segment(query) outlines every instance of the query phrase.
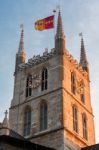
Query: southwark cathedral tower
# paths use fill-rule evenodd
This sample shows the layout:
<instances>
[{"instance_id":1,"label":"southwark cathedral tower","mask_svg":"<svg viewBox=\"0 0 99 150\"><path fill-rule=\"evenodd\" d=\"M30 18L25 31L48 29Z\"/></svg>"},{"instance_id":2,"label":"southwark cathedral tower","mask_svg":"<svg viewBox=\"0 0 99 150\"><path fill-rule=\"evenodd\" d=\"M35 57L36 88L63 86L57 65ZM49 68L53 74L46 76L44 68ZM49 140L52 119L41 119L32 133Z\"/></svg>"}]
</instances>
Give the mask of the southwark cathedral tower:
<instances>
[{"instance_id":1,"label":"southwark cathedral tower","mask_svg":"<svg viewBox=\"0 0 99 150\"><path fill-rule=\"evenodd\" d=\"M38 55L31 58L26 63L26 54L24 46L24 30L22 29L20 38L19 49L16 55L16 63L14 77L15 77L14 84L14 91L10 109L9 118L10 128L12 129L32 142L35 143L54 148L58 150L79 150L83 147L95 144L94 118L92 109L91 105L90 90L90 81L89 68L85 50L83 38L82 36L81 41L80 61L79 63L75 60L69 52L66 47L66 41L62 21L61 13L59 11L57 25L57 29L55 37L55 47L48 52L46 49L42 56Z\"/></svg>"}]
</instances>

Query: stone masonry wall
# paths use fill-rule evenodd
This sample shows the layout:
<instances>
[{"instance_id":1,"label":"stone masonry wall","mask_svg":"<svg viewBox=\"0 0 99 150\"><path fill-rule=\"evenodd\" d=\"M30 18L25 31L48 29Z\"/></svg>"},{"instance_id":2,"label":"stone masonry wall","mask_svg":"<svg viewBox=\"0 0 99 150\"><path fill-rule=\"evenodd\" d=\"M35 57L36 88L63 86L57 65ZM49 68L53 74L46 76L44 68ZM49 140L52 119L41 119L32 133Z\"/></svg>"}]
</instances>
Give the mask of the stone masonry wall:
<instances>
[{"instance_id":1,"label":"stone masonry wall","mask_svg":"<svg viewBox=\"0 0 99 150\"><path fill-rule=\"evenodd\" d=\"M26 70L19 71L15 78L15 86L13 99L11 105L9 118L10 122L10 127L17 132L22 135L23 135L24 117L24 111L26 106L30 106L31 108L32 113L31 128L31 134L30 136L40 132L40 104L44 99L47 103L48 107L48 130L54 129L60 127L61 127L62 123L62 101L61 84L59 70L61 67L59 64L59 60L58 56L56 57L51 59L45 62L33 67L25 69ZM27 75L30 74L35 75L33 74L38 74L41 76L42 69L46 67L48 70L48 89L44 91L41 91L41 84L39 87L35 88L33 88L32 92L32 96L27 98L25 97L26 81Z\"/></svg>"},{"instance_id":2,"label":"stone masonry wall","mask_svg":"<svg viewBox=\"0 0 99 150\"><path fill-rule=\"evenodd\" d=\"M63 134L63 130L56 130L58 131L54 131L50 133L44 134L38 137L32 138L31 141L35 143L43 145L48 147L55 148L57 150L64 150L64 140L63 136L64 138Z\"/></svg>"},{"instance_id":3,"label":"stone masonry wall","mask_svg":"<svg viewBox=\"0 0 99 150\"><path fill-rule=\"evenodd\" d=\"M64 78L62 86L63 88L63 114L64 126L66 130L65 138L66 137L74 143L80 145L78 146L83 146L95 144L95 139L94 122L93 113L91 105L90 92L90 83L89 78L80 72L75 66L75 64L74 64L64 56ZM74 104L77 108L78 112L78 133L74 132L73 129L73 116L72 107ZM88 136L88 140L85 140L83 137L82 120L82 114L85 113L87 117L87 124ZM84 88L85 102L82 102L80 97L80 93L77 91L79 87L78 84L79 80L80 81L83 80L84 82ZM71 72L75 72L76 76L76 92L74 95L71 91Z\"/></svg>"}]
</instances>

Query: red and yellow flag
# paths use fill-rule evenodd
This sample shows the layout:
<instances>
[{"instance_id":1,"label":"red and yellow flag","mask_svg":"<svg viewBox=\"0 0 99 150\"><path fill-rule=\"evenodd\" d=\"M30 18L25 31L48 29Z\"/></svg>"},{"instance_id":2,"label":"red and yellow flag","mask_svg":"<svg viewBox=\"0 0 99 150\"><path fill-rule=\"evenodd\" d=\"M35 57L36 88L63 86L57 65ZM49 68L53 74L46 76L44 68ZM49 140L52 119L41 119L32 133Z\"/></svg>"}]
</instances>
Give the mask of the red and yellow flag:
<instances>
[{"instance_id":1,"label":"red and yellow flag","mask_svg":"<svg viewBox=\"0 0 99 150\"><path fill-rule=\"evenodd\" d=\"M49 29L54 28L54 15L52 16L50 16L40 20L37 20L35 23L35 29L40 31Z\"/></svg>"}]
</instances>

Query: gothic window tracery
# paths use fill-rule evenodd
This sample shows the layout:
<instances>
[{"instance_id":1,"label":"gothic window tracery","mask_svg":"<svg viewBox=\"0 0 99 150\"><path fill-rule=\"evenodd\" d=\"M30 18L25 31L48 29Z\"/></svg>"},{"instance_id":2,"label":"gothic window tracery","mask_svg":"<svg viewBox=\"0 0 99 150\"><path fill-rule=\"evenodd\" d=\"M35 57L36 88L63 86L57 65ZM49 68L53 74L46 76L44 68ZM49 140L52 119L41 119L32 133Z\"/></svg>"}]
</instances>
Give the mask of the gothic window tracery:
<instances>
[{"instance_id":1,"label":"gothic window tracery","mask_svg":"<svg viewBox=\"0 0 99 150\"><path fill-rule=\"evenodd\" d=\"M45 101L41 103L40 106L40 131L47 129L47 128L48 124L47 126L48 122L48 110L47 103Z\"/></svg>"},{"instance_id":2,"label":"gothic window tracery","mask_svg":"<svg viewBox=\"0 0 99 150\"><path fill-rule=\"evenodd\" d=\"M76 94L76 74L73 72L71 72L71 92L74 94Z\"/></svg>"},{"instance_id":3,"label":"gothic window tracery","mask_svg":"<svg viewBox=\"0 0 99 150\"><path fill-rule=\"evenodd\" d=\"M87 140L88 138L87 123L87 117L85 113L83 113L82 116L82 120L83 132L83 138Z\"/></svg>"},{"instance_id":4,"label":"gothic window tracery","mask_svg":"<svg viewBox=\"0 0 99 150\"><path fill-rule=\"evenodd\" d=\"M42 71L42 78L41 89L42 91L47 90L48 86L48 80L47 82L48 78L48 72L46 68L45 67Z\"/></svg>"},{"instance_id":5,"label":"gothic window tracery","mask_svg":"<svg viewBox=\"0 0 99 150\"><path fill-rule=\"evenodd\" d=\"M32 75L28 75L26 83L26 97L28 97L32 95Z\"/></svg>"},{"instance_id":6,"label":"gothic window tracery","mask_svg":"<svg viewBox=\"0 0 99 150\"><path fill-rule=\"evenodd\" d=\"M73 116L73 130L76 132L78 132L78 111L76 106L74 104L72 108Z\"/></svg>"},{"instance_id":7,"label":"gothic window tracery","mask_svg":"<svg viewBox=\"0 0 99 150\"><path fill-rule=\"evenodd\" d=\"M26 136L30 135L31 127L31 109L28 105L25 109L24 114L24 136Z\"/></svg>"}]
</instances>

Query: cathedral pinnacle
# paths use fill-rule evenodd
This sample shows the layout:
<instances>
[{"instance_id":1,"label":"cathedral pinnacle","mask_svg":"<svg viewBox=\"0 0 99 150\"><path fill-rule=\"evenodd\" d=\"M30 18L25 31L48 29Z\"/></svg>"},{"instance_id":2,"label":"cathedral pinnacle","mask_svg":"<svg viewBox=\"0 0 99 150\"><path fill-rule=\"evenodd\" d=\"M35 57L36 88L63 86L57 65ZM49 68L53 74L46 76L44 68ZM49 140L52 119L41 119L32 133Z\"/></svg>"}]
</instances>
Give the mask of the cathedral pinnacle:
<instances>
[{"instance_id":1,"label":"cathedral pinnacle","mask_svg":"<svg viewBox=\"0 0 99 150\"><path fill-rule=\"evenodd\" d=\"M58 18L57 29L56 38L64 38L65 37L64 34L62 22L61 12L59 10Z\"/></svg>"},{"instance_id":2,"label":"cathedral pinnacle","mask_svg":"<svg viewBox=\"0 0 99 150\"><path fill-rule=\"evenodd\" d=\"M65 49L65 37L63 29L62 20L61 13L59 10L58 16L57 29L55 39L55 46L56 52L60 53L58 54L63 54Z\"/></svg>"},{"instance_id":3,"label":"cathedral pinnacle","mask_svg":"<svg viewBox=\"0 0 99 150\"><path fill-rule=\"evenodd\" d=\"M7 115L8 115L8 111L6 109L5 113L5 117L3 121L3 127L8 127L9 125L9 121Z\"/></svg>"},{"instance_id":4,"label":"cathedral pinnacle","mask_svg":"<svg viewBox=\"0 0 99 150\"><path fill-rule=\"evenodd\" d=\"M82 65L83 70L86 70L88 73L88 63L87 59L86 54L84 43L83 36L81 34L81 50L80 59L80 63L79 63L81 67Z\"/></svg>"},{"instance_id":5,"label":"cathedral pinnacle","mask_svg":"<svg viewBox=\"0 0 99 150\"><path fill-rule=\"evenodd\" d=\"M21 25L22 30L21 31L21 35L20 40L18 53L20 53L24 51L24 32L23 25Z\"/></svg>"},{"instance_id":6,"label":"cathedral pinnacle","mask_svg":"<svg viewBox=\"0 0 99 150\"><path fill-rule=\"evenodd\" d=\"M16 55L16 62L15 73L17 71L19 63L20 64L25 63L26 59L26 55L24 47L24 34L23 25L21 25L22 31L21 29L21 34L19 46L18 53Z\"/></svg>"}]
</instances>

